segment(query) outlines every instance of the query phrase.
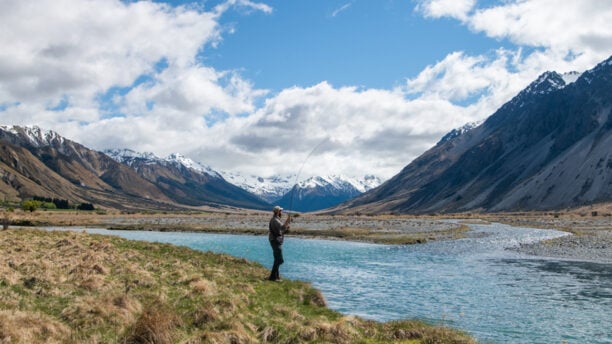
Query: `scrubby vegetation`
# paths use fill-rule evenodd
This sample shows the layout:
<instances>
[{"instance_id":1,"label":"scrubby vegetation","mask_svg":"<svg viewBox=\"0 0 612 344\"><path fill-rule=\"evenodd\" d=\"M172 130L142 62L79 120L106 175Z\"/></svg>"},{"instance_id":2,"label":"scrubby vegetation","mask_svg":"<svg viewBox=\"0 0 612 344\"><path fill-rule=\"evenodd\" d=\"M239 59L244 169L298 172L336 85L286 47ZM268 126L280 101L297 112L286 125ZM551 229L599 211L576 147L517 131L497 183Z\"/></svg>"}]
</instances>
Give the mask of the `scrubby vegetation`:
<instances>
[{"instance_id":1,"label":"scrubby vegetation","mask_svg":"<svg viewBox=\"0 0 612 344\"><path fill-rule=\"evenodd\" d=\"M430 326L417 321L400 321L383 324L337 313L327 308L323 296L306 283L296 281L270 282L264 280L268 272L264 267L246 260L169 245L125 240L115 237L90 235L85 233L18 229L0 230L0 251L4 259L0 267L0 343L298 343L307 342L328 343L378 343L382 342L427 343L472 343L473 339L454 330Z\"/></svg>"}]
</instances>

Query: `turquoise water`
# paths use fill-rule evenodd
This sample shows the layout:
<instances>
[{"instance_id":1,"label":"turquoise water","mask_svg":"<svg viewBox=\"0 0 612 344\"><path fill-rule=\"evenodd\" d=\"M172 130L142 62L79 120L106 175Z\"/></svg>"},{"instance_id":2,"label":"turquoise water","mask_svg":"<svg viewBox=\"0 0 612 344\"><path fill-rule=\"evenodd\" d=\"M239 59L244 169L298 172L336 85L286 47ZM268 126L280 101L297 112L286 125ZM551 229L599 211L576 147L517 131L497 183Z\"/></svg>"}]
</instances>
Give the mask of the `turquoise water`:
<instances>
[{"instance_id":1,"label":"turquoise water","mask_svg":"<svg viewBox=\"0 0 612 344\"><path fill-rule=\"evenodd\" d=\"M472 238L407 246L391 246L323 240L288 238L284 246L285 264L281 266L281 275L287 278L309 281L324 293L330 307L344 313L382 321L409 318L416 318L465 330L482 342L505 343L612 343L612 265L538 258L522 255L505 249L519 244L564 235L562 232L494 225L472 225ZM132 239L164 242L187 246L200 250L227 253L259 262L268 267L272 264L271 250L265 236L222 235L212 234L97 230L87 229L91 232L116 235Z\"/></svg>"}]
</instances>

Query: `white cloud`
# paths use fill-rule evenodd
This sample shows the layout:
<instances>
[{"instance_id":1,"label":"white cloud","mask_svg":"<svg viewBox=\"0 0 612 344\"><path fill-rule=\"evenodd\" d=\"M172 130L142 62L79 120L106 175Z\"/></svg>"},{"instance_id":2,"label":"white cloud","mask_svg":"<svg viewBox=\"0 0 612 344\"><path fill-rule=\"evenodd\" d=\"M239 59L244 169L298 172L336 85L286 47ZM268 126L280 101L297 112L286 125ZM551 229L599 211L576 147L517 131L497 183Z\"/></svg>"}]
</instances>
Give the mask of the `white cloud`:
<instances>
[{"instance_id":1,"label":"white cloud","mask_svg":"<svg viewBox=\"0 0 612 344\"><path fill-rule=\"evenodd\" d=\"M230 8L270 13L274 10L267 5L246 0L229 0L208 11L190 7L173 7L152 2L125 3L118 0L32 0L28 1L0 1L0 110L2 124L35 124L51 129L96 149L124 147L163 155L179 152L219 169L242 171L264 176L280 173L295 173L304 164L303 175L339 173L354 175L373 174L390 177L431 146L448 130L487 116L546 70L566 71L587 69L610 55L612 13L607 1L590 0L565 2L542 0L505 1L496 7L478 8L474 0L434 0L419 2L419 12L432 19L443 17L455 18L471 30L496 39L511 41L514 47L471 55L461 51L451 52L395 89L377 89L354 87L335 87L324 81L309 87L292 87L274 94L260 89L234 71L219 71L198 61L197 57L222 40L219 18ZM101 97L108 97L104 100L119 117L110 116L101 106ZM66 109L50 110L64 104ZM346 10L349 3L336 11Z\"/></svg>"},{"instance_id":2,"label":"white cloud","mask_svg":"<svg viewBox=\"0 0 612 344\"><path fill-rule=\"evenodd\" d=\"M128 111L127 116L142 115L142 111L131 112L137 107L156 101L159 107L172 107L177 110L192 111L199 117L212 110L234 114L253 110L252 101L264 93L253 89L250 84L231 72L219 72L199 64L196 59L199 53L222 38L218 20L223 11L217 7L213 13L190 7L177 7L145 1L126 3L116 0L38 0L0 3L0 22L2 26L0 62L0 102L4 104L22 104L33 111L15 123L47 125L65 121L80 121L90 123L100 120L103 114L98 110L100 97L114 88L126 88L120 96L115 92L116 102ZM268 12L271 8L249 1L233 0L225 4L247 7ZM55 112L42 115L51 105L60 103L62 99L69 101L69 110ZM130 90L138 78L148 75L154 80ZM73 117L72 112L80 112L91 117ZM161 60L168 68L156 71ZM18 110L8 108L7 115Z\"/></svg>"},{"instance_id":3,"label":"white cloud","mask_svg":"<svg viewBox=\"0 0 612 344\"><path fill-rule=\"evenodd\" d=\"M407 100L400 90L361 89L353 87L336 88L325 82L306 88L296 87L284 90L277 95L268 99L263 107L247 118L234 118L211 128L216 133L225 132L228 137L219 137L215 145L202 144L192 153L204 161L207 156L215 156L221 153L219 147L226 153L222 168L234 167L238 170L256 174L294 173L304 164L304 175L339 173L351 175L361 175L373 173L387 177L397 173L399 168L425 150L445 132L466 122L462 109L444 100ZM312 151L310 158L304 161Z\"/></svg>"},{"instance_id":4,"label":"white cloud","mask_svg":"<svg viewBox=\"0 0 612 344\"><path fill-rule=\"evenodd\" d=\"M433 18L450 17L462 20L466 19L468 14L475 4L475 0L423 0L417 6L417 10L423 13L427 17Z\"/></svg>"}]
</instances>

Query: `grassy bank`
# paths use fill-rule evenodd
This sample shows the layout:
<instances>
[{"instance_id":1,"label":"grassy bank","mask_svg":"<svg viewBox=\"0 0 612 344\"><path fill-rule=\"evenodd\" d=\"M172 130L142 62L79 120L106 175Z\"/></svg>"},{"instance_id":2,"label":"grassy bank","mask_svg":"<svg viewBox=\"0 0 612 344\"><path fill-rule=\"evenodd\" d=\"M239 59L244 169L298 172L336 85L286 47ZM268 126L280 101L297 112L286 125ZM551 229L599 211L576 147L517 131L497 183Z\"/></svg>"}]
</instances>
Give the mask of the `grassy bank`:
<instances>
[{"instance_id":1,"label":"grassy bank","mask_svg":"<svg viewBox=\"0 0 612 344\"><path fill-rule=\"evenodd\" d=\"M430 326L417 321L398 321L383 324L337 313L327 308L323 296L306 283L296 281L270 282L265 280L268 270L258 264L224 255L196 251L170 245L125 240L117 237L89 235L84 233L19 229L0 230L0 251L5 260L0 265L0 343L299 343L304 342L361 343L403 342L408 343L472 343L472 339L461 333L446 328Z\"/></svg>"}]
</instances>

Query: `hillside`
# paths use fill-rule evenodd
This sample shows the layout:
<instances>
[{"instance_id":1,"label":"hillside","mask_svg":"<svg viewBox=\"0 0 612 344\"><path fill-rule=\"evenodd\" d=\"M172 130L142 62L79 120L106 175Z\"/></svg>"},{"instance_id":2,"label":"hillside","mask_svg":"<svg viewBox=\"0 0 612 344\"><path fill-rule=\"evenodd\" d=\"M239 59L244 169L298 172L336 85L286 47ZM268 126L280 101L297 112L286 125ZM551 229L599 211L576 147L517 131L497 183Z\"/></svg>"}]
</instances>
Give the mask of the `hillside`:
<instances>
[{"instance_id":1,"label":"hillside","mask_svg":"<svg viewBox=\"0 0 612 344\"><path fill-rule=\"evenodd\" d=\"M612 57L576 78L575 72L570 77L553 72L545 73L476 128L454 133L406 166L401 172L378 188L341 206L340 211L418 213L475 211L494 212L498 211L557 210L612 201L612 92Z\"/></svg>"},{"instance_id":2,"label":"hillside","mask_svg":"<svg viewBox=\"0 0 612 344\"><path fill-rule=\"evenodd\" d=\"M186 158L176 154L167 159L135 155L109 155L91 149L65 138L53 131L46 131L38 127L0 126L0 194L4 201L15 202L34 197L57 198L67 200L72 203L89 202L98 207L118 209L137 209L174 210L205 206L218 208L235 207L258 209L269 209L269 205L255 196L227 182L219 175Z\"/></svg>"},{"instance_id":3,"label":"hillside","mask_svg":"<svg viewBox=\"0 0 612 344\"><path fill-rule=\"evenodd\" d=\"M305 283L292 281L270 282L264 279L268 271L260 265L241 259L164 244L130 241L114 237L72 232L17 229L0 231L0 253L7 258L6 264L0 265L0 341L22 343L73 343L96 342L129 343L264 343L269 342L388 343L409 340L416 343L474 343L467 336L446 328L432 327L416 321L398 321L383 324L337 313L327 308L321 294Z\"/></svg>"},{"instance_id":4,"label":"hillside","mask_svg":"<svg viewBox=\"0 0 612 344\"><path fill-rule=\"evenodd\" d=\"M151 153L140 153L125 149L123 150L108 150L104 152L117 161L132 168L138 175L157 186L168 198L180 204L196 206L206 205L210 206L221 205L254 209L271 209L270 205L255 195L228 182L218 173L211 168L198 163L177 153L171 155L165 158L160 158Z\"/></svg>"},{"instance_id":5,"label":"hillside","mask_svg":"<svg viewBox=\"0 0 612 344\"><path fill-rule=\"evenodd\" d=\"M73 141L64 138L52 131L45 131L37 127L14 127L0 127L0 190L6 201L17 201L35 196L66 199L72 202L89 202L106 207L124 209L134 208L139 209L178 209L176 205L151 183L139 176L128 167L117 163L105 154L89 149Z\"/></svg>"}]
</instances>

